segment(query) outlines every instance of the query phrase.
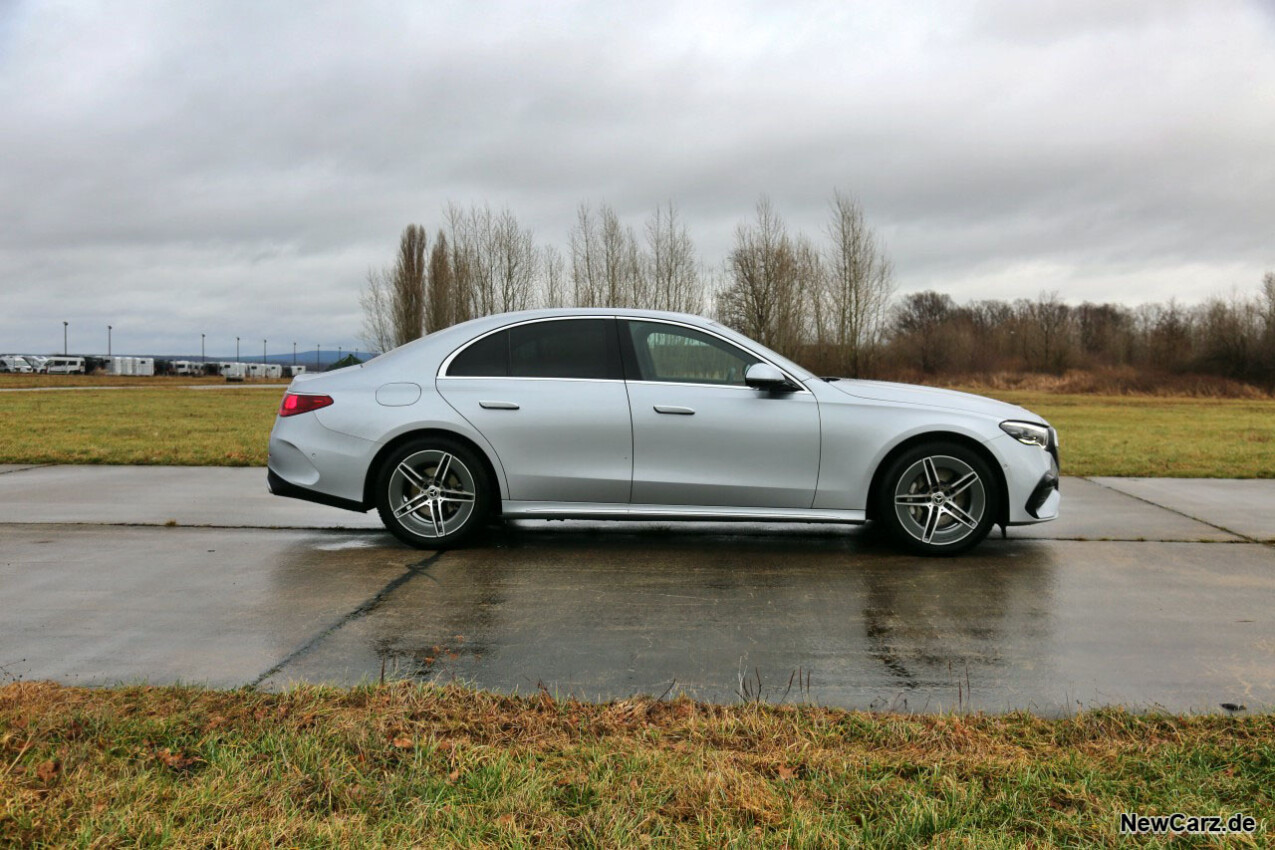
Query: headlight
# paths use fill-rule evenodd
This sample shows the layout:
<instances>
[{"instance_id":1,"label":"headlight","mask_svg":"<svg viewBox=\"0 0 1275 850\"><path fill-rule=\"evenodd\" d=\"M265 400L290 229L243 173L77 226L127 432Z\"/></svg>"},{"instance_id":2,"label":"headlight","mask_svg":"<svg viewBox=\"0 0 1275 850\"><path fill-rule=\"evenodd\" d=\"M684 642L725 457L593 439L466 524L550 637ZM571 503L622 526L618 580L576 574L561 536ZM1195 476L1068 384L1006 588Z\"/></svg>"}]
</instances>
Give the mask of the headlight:
<instances>
[{"instance_id":1,"label":"headlight","mask_svg":"<svg viewBox=\"0 0 1275 850\"><path fill-rule=\"evenodd\" d=\"M1043 425L1029 422L1011 420L1000 423L1000 428L1020 442L1029 445L1035 445L1043 448L1048 446L1049 428Z\"/></svg>"}]
</instances>

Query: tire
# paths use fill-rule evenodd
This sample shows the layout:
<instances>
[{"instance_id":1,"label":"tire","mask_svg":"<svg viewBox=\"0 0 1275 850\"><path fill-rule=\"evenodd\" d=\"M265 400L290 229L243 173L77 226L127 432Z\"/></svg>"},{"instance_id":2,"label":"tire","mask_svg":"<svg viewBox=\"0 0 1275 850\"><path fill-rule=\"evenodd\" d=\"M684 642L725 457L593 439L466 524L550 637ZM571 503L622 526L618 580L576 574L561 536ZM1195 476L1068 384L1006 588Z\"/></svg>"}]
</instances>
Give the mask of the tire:
<instances>
[{"instance_id":1,"label":"tire","mask_svg":"<svg viewBox=\"0 0 1275 850\"><path fill-rule=\"evenodd\" d=\"M1000 490L992 469L977 452L958 443L937 441L912 447L894 460L886 470L876 497L875 515L893 539L912 552L932 556L947 556L962 553L977 545L987 536L1000 513Z\"/></svg>"},{"instance_id":2,"label":"tire","mask_svg":"<svg viewBox=\"0 0 1275 850\"><path fill-rule=\"evenodd\" d=\"M480 459L473 450L458 442L444 437L426 438L409 441L388 456L377 475L375 501L381 518L387 529L400 540L414 547L432 549L455 547L468 539L485 523L492 504L493 486Z\"/></svg>"}]
</instances>

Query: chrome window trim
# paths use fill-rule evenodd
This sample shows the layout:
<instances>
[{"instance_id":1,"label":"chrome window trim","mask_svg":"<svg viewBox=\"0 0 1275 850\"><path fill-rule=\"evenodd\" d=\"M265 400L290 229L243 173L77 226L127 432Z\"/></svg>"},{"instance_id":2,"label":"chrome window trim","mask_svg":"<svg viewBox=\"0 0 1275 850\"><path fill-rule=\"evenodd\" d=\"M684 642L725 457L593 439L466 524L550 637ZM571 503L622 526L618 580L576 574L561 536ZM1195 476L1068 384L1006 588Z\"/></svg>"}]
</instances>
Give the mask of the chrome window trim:
<instances>
[{"instance_id":1,"label":"chrome window trim","mask_svg":"<svg viewBox=\"0 0 1275 850\"><path fill-rule=\"evenodd\" d=\"M496 379L517 380L553 380L622 382L622 379L600 379L500 376L452 376L447 373L453 360L470 347L491 335L520 326L538 323L579 320L615 319L615 315L582 315L537 317L499 326L471 339L453 351L445 358L435 378L475 379L484 380Z\"/></svg>"},{"instance_id":2,"label":"chrome window trim","mask_svg":"<svg viewBox=\"0 0 1275 850\"><path fill-rule=\"evenodd\" d=\"M452 376L447 373L453 360L471 346L496 333L529 324L547 322L598 319L610 319L618 321L634 321L664 324L696 331L712 337L733 348L750 353L759 360L775 367L793 383L793 393L809 393L803 382L784 368L755 352L748 349L708 328L660 317L653 317L607 314L584 314L580 315L540 317L531 318L494 328L470 340L450 353L443 361L435 379L476 380L512 380L640 383L650 385L683 386L736 389L757 392L755 388L743 385L681 381L650 381L637 378L628 381L621 379L608 379L501 376Z\"/></svg>"},{"instance_id":3,"label":"chrome window trim","mask_svg":"<svg viewBox=\"0 0 1275 850\"><path fill-rule=\"evenodd\" d=\"M733 348L750 353L760 361L768 364L779 370L793 385L792 392L810 392L803 383L787 370L759 354L744 347L710 329L664 318L631 316L617 316L617 320L665 324L693 330L715 338ZM685 381L652 381L636 378L630 382L654 385L689 386L741 389L756 392L756 388L742 385Z\"/></svg>"},{"instance_id":4,"label":"chrome window trim","mask_svg":"<svg viewBox=\"0 0 1275 850\"><path fill-rule=\"evenodd\" d=\"M457 381L475 380L482 381L495 381L499 380L510 381L543 381L589 383L623 383L622 379L569 378L563 378L536 376L461 376L439 375L436 380Z\"/></svg>"}]
</instances>

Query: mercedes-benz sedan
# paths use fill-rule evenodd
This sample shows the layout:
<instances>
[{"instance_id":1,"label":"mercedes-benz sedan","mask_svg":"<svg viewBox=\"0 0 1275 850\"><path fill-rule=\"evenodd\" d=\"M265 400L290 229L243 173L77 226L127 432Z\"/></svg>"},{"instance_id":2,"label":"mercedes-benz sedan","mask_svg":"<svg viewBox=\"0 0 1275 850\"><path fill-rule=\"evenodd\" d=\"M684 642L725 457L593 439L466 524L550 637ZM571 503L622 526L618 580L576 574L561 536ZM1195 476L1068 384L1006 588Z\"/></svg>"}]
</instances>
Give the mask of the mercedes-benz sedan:
<instances>
[{"instance_id":1,"label":"mercedes-benz sedan","mask_svg":"<svg viewBox=\"0 0 1275 850\"><path fill-rule=\"evenodd\" d=\"M924 554L956 554L980 542L992 528L1053 520L1059 511L1057 436L1046 421L1024 409L971 394L900 384L821 377L718 323L691 315L619 309L560 309L488 316L442 330L358 366L294 378L282 403L270 440L268 481L271 492L363 512L375 507L390 532L413 546L452 547L477 532L492 517L880 523L903 546Z\"/></svg>"}]
</instances>

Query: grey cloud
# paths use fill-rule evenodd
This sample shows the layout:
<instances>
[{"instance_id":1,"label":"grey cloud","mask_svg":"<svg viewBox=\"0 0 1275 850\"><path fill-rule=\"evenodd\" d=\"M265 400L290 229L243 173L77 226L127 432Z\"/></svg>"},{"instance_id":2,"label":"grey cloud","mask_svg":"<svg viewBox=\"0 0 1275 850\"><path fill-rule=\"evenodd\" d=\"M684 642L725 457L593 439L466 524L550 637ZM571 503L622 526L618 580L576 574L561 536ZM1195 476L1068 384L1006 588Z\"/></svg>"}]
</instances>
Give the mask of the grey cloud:
<instances>
[{"instance_id":1,"label":"grey cloud","mask_svg":"<svg viewBox=\"0 0 1275 850\"><path fill-rule=\"evenodd\" d=\"M818 236L833 187L856 193L890 245L902 288L937 286L959 297L1036 295L1044 268L1070 300L1149 292L1172 280L1179 298L1197 299L1275 266L1268 226L1275 218L1275 174L1268 151L1275 129L1275 31L1264 6L1242 3L939 3L885 10L880 4L571 4L533 10L525 4L109 4L69 7L24 2L0 12L0 187L0 347L45 349L68 310L83 324L136 324L138 344L156 348L218 324L229 335L317 335L352 346L358 326L357 292L368 265L388 261L399 230L410 220L436 227L446 201L510 206L542 241L563 245L578 202L609 202L635 226L661 201L678 203L706 260L718 262L760 193L770 194L793 228Z\"/></svg>"}]
</instances>

